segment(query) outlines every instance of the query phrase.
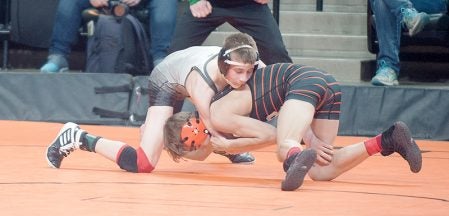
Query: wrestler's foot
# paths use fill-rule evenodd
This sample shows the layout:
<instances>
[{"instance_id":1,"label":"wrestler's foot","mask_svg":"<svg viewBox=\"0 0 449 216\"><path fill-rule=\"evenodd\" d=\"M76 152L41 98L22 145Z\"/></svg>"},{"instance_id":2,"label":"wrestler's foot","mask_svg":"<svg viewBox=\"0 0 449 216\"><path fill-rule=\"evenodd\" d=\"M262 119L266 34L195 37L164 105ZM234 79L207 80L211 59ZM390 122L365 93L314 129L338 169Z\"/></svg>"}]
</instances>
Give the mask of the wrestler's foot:
<instances>
[{"instance_id":1,"label":"wrestler's foot","mask_svg":"<svg viewBox=\"0 0 449 216\"><path fill-rule=\"evenodd\" d=\"M255 160L254 156L248 152L239 154L230 154L225 152L219 151L215 151L216 154L219 154L226 157L233 163L253 163Z\"/></svg>"},{"instance_id":2,"label":"wrestler's foot","mask_svg":"<svg viewBox=\"0 0 449 216\"><path fill-rule=\"evenodd\" d=\"M305 176L311 168L314 163L316 159L316 151L313 149L307 149L289 157L294 159L288 160L291 162L288 166L288 170L286 167L284 162L284 170L287 169L286 176L284 181L282 181L281 189L284 191L292 191L298 189L303 183Z\"/></svg>"},{"instance_id":3,"label":"wrestler's foot","mask_svg":"<svg viewBox=\"0 0 449 216\"><path fill-rule=\"evenodd\" d=\"M48 146L46 154L46 158L49 165L54 168L59 168L64 157L66 157L74 150L79 148L81 144L80 139L81 135L85 132L76 124L71 122L67 122L62 128L59 132L57 136L49 146Z\"/></svg>"},{"instance_id":4,"label":"wrestler's foot","mask_svg":"<svg viewBox=\"0 0 449 216\"><path fill-rule=\"evenodd\" d=\"M420 149L411 136L410 130L404 122L397 122L382 134L382 143L381 141L382 149L381 153L383 156L387 156L395 152L399 153L408 163L412 172L416 173L420 171L422 166L422 157Z\"/></svg>"}]
</instances>

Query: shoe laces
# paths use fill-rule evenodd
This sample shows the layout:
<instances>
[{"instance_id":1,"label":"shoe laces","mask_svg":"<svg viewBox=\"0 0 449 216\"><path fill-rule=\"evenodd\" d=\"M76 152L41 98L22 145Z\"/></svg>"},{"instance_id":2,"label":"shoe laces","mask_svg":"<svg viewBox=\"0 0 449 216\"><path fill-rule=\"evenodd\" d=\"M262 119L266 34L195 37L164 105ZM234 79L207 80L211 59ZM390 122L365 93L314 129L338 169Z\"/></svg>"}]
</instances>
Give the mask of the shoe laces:
<instances>
[{"instance_id":1,"label":"shoe laces","mask_svg":"<svg viewBox=\"0 0 449 216\"><path fill-rule=\"evenodd\" d=\"M59 152L65 157L66 157L72 152L78 148L79 148L81 144L79 141L79 139L81 132L78 128L70 128L65 131L59 136L59 141L60 145Z\"/></svg>"},{"instance_id":2,"label":"shoe laces","mask_svg":"<svg viewBox=\"0 0 449 216\"><path fill-rule=\"evenodd\" d=\"M389 79L396 79L396 74L394 70L384 61L380 61L378 70L376 71L376 75L379 74L379 75Z\"/></svg>"},{"instance_id":3,"label":"shoe laces","mask_svg":"<svg viewBox=\"0 0 449 216\"><path fill-rule=\"evenodd\" d=\"M406 154L406 150L405 150L404 146L398 143L394 136L394 132L396 128L396 126L392 126L386 131L382 134L382 142L386 144L385 146L382 146L384 153L383 155L388 155L394 152L396 152L400 154L401 156L405 158Z\"/></svg>"},{"instance_id":4,"label":"shoe laces","mask_svg":"<svg viewBox=\"0 0 449 216\"><path fill-rule=\"evenodd\" d=\"M405 24L407 28L411 28L413 25L413 24L415 21L418 14L418 12L413 8L401 8L401 13L403 18L402 19L403 23Z\"/></svg>"},{"instance_id":5,"label":"shoe laces","mask_svg":"<svg viewBox=\"0 0 449 216\"><path fill-rule=\"evenodd\" d=\"M379 63L379 69L383 69L384 68L389 67L385 60L381 60Z\"/></svg>"}]
</instances>

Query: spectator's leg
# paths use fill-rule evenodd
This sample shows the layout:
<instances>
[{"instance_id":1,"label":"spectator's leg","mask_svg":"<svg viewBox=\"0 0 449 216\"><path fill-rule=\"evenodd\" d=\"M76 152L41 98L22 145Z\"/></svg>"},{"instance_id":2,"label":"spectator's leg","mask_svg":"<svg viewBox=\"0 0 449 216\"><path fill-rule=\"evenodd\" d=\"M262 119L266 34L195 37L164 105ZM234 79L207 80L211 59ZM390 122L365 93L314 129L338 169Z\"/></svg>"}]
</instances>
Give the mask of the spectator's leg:
<instances>
[{"instance_id":1,"label":"spectator's leg","mask_svg":"<svg viewBox=\"0 0 449 216\"><path fill-rule=\"evenodd\" d=\"M391 2L388 0L373 0L373 12L375 16L375 20L377 35L379 43L379 52L377 58L378 66L382 64L386 64L399 74L399 52L401 32L401 18L400 11L401 5L397 4L398 5L388 4ZM399 2L397 1L390 1L393 2Z\"/></svg>"},{"instance_id":2,"label":"spectator's leg","mask_svg":"<svg viewBox=\"0 0 449 216\"><path fill-rule=\"evenodd\" d=\"M82 17L81 13L85 9L91 6L88 0L60 0L57 7L50 48L49 50L50 54L60 54L65 56L69 55L71 51L71 47L76 41L78 37L79 32L78 32L81 25Z\"/></svg>"},{"instance_id":3,"label":"spectator's leg","mask_svg":"<svg viewBox=\"0 0 449 216\"><path fill-rule=\"evenodd\" d=\"M408 0L371 0L373 11L375 16L377 35L379 42L379 46L378 63L383 61L399 74L399 52L401 31L402 17L402 8L413 8L412 2ZM436 10L435 7L445 7L441 5L439 6L432 6L426 5L430 8L434 8L431 10ZM419 1L413 1L416 3Z\"/></svg>"},{"instance_id":4,"label":"spectator's leg","mask_svg":"<svg viewBox=\"0 0 449 216\"><path fill-rule=\"evenodd\" d=\"M176 26L175 31L171 45L169 49L169 53L184 49L193 46L200 46L204 42L211 32L219 26L224 23L224 18L218 15L217 11L220 8L213 8L212 13L204 18L195 18L192 14L187 3L186 10L178 20Z\"/></svg>"},{"instance_id":5,"label":"spectator's leg","mask_svg":"<svg viewBox=\"0 0 449 216\"><path fill-rule=\"evenodd\" d=\"M267 64L270 64L282 62L291 63L292 61L288 54L288 53L284 44L282 36L278 26L268 6L266 5L253 4L236 8L227 9L228 19L229 23L240 31L251 35L256 41L262 61Z\"/></svg>"},{"instance_id":6,"label":"spectator's leg","mask_svg":"<svg viewBox=\"0 0 449 216\"><path fill-rule=\"evenodd\" d=\"M411 0L415 9L420 12L425 12L429 14L446 13L448 8L448 1L442 0L433 1L425 0Z\"/></svg>"},{"instance_id":7,"label":"spectator's leg","mask_svg":"<svg viewBox=\"0 0 449 216\"><path fill-rule=\"evenodd\" d=\"M48 61L40 68L41 72L48 73L62 72L68 70L68 65L67 58L71 51L71 46L75 43L78 38L79 30L81 24L82 18L81 14L83 10L91 6L89 0L80 0L76 1L70 0L60 0L57 7L54 24L50 46L49 51Z\"/></svg>"},{"instance_id":8,"label":"spectator's leg","mask_svg":"<svg viewBox=\"0 0 449 216\"><path fill-rule=\"evenodd\" d=\"M165 58L167 54L173 35L175 28L176 23L177 11L178 0L151 0L148 6L149 12L151 40L151 48L150 52L152 56L153 62L154 67Z\"/></svg>"},{"instance_id":9,"label":"spectator's leg","mask_svg":"<svg viewBox=\"0 0 449 216\"><path fill-rule=\"evenodd\" d=\"M397 78L399 74L400 66L399 54L401 31L401 4L398 4L399 1L380 0L371 0L372 7L375 17L375 21L378 41L379 43L379 52L377 56L377 64L378 68L376 72L376 76L370 82L375 85L397 85L398 83ZM391 2L397 3L395 5Z\"/></svg>"}]
</instances>

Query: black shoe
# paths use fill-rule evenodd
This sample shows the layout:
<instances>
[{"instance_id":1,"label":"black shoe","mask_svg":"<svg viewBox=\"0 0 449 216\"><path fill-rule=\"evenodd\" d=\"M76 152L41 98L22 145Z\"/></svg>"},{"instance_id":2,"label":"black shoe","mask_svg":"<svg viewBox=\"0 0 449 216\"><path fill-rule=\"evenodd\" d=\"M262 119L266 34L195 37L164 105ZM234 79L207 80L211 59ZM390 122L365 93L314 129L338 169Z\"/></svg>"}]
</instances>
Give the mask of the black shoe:
<instances>
[{"instance_id":1,"label":"black shoe","mask_svg":"<svg viewBox=\"0 0 449 216\"><path fill-rule=\"evenodd\" d=\"M289 157L287 160L291 162L288 166L288 170L284 165L284 169L287 169L286 174L285 180L282 181L281 188L283 191L292 191L298 189L303 183L305 176L313 165L317 157L315 149L308 149ZM288 160L293 157L295 159Z\"/></svg>"},{"instance_id":2,"label":"black shoe","mask_svg":"<svg viewBox=\"0 0 449 216\"><path fill-rule=\"evenodd\" d=\"M420 171L422 166L422 157L421 152L419 148L411 136L410 130L404 122L397 122L382 134L382 139L381 143L382 149L381 153L383 156L387 156L395 152L399 153L409 164L410 168L412 172L416 173Z\"/></svg>"},{"instance_id":3,"label":"black shoe","mask_svg":"<svg viewBox=\"0 0 449 216\"><path fill-rule=\"evenodd\" d=\"M76 124L71 122L67 122L62 128L59 132L57 136L53 141L48 147L46 153L46 158L49 165L54 168L59 168L64 157L67 157L71 152L80 147L81 143L80 142L80 138L83 133L86 133Z\"/></svg>"},{"instance_id":4,"label":"black shoe","mask_svg":"<svg viewBox=\"0 0 449 216\"><path fill-rule=\"evenodd\" d=\"M214 151L214 153L227 157L232 163L253 163L255 160L254 156L248 152L239 154L230 154L225 152L219 151Z\"/></svg>"}]
</instances>

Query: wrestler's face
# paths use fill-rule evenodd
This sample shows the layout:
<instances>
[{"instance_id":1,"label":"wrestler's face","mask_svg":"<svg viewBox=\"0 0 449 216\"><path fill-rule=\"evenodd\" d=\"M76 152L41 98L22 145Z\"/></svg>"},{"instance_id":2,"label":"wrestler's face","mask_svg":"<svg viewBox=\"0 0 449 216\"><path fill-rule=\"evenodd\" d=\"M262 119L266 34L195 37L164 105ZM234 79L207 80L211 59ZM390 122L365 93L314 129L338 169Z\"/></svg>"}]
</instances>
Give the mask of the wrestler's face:
<instances>
[{"instance_id":1,"label":"wrestler's face","mask_svg":"<svg viewBox=\"0 0 449 216\"><path fill-rule=\"evenodd\" d=\"M196 151L197 151L203 148L210 146L211 144L210 139L211 141L211 136L207 136L207 138L203 141L198 149L192 151ZM183 153L183 155L188 154L186 153L192 152L190 151L184 150Z\"/></svg>"},{"instance_id":2,"label":"wrestler's face","mask_svg":"<svg viewBox=\"0 0 449 216\"><path fill-rule=\"evenodd\" d=\"M250 78L254 71L254 64L250 64L240 63L240 65L230 65L229 69L225 77L227 82L231 87L235 88L239 88L244 85L246 84L246 83Z\"/></svg>"}]
</instances>

